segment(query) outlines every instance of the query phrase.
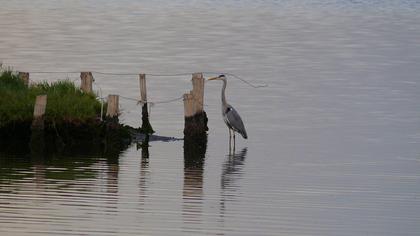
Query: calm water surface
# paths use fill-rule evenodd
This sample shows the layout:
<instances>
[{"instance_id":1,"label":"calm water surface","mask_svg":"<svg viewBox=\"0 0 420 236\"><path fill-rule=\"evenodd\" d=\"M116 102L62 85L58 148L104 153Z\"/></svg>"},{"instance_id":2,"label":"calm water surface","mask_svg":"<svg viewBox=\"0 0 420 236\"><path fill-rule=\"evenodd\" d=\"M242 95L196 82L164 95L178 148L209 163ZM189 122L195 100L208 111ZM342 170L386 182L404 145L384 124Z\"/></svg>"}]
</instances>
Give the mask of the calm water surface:
<instances>
[{"instance_id":1,"label":"calm water surface","mask_svg":"<svg viewBox=\"0 0 420 236\"><path fill-rule=\"evenodd\" d=\"M183 142L150 142L149 158L142 158L142 151L132 146L116 157L76 155L65 157L36 158L30 155L0 154L0 235L326 235L419 235L420 228L420 2L415 0L390 1L362 0L235 1L35 0L0 0L0 61L21 71L97 71L119 73L169 74L202 71L233 73L257 84L268 84L268 88L254 89L233 78L229 78L228 99L242 115L249 134L249 140L238 139L235 154L229 154L227 130L220 116L220 82L206 84L205 104L210 128L207 149L195 156L184 153ZM183 106L181 101L151 107L152 124L160 135L182 137L183 121ZM148 100L156 101L176 98L191 88L189 76L148 76ZM139 94L137 76L114 76L94 73L96 89L104 95L114 93L136 98ZM140 125L140 109L133 101L121 99L122 121L135 127ZM52 81L67 78L78 81L78 73L46 74L31 73L31 79Z\"/></svg>"}]
</instances>

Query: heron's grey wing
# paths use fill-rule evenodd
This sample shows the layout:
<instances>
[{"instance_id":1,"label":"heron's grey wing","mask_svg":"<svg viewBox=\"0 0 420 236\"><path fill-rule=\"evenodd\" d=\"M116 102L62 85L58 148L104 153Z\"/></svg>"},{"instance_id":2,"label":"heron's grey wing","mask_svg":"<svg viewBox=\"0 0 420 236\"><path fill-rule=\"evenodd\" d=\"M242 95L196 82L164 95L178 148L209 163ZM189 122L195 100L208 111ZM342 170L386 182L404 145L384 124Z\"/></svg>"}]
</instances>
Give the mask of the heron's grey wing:
<instances>
[{"instance_id":1,"label":"heron's grey wing","mask_svg":"<svg viewBox=\"0 0 420 236\"><path fill-rule=\"evenodd\" d=\"M239 132L246 140L247 138L247 133L245 127L241 118L237 111L231 106L230 105L227 109L226 114L227 121L228 121L230 126L237 132Z\"/></svg>"}]
</instances>

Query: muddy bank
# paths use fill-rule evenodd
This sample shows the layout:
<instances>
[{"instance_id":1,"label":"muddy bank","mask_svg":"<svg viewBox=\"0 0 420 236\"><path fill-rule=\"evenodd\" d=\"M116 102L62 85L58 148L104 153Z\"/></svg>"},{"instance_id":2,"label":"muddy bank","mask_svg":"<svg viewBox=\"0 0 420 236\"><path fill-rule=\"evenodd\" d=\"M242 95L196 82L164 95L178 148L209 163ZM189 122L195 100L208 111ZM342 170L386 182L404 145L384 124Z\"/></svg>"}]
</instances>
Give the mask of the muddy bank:
<instances>
[{"instance_id":1,"label":"muddy bank","mask_svg":"<svg viewBox=\"0 0 420 236\"><path fill-rule=\"evenodd\" d=\"M106 152L118 152L123 150L131 144L132 137L129 131L129 127L113 122L91 120L83 123L71 122L54 123L46 122L43 130L37 130L31 129L31 121L21 122L16 122L0 128L0 147L3 151L17 153L15 152L26 153L38 152L43 153L53 153L68 152L72 150L79 150L88 153L92 151L104 150Z\"/></svg>"},{"instance_id":2,"label":"muddy bank","mask_svg":"<svg viewBox=\"0 0 420 236\"><path fill-rule=\"evenodd\" d=\"M167 142L184 140L180 138L155 135L151 135L143 133L141 128L135 128L117 123L112 120L104 121L92 120L84 123L70 122L54 123L46 122L44 130L37 130L31 129L31 121L21 122L17 122L0 128L0 148L3 152L18 153L38 153L42 154L55 153L82 153L84 154L106 152L120 152L124 150L133 143L141 143L146 142L160 141Z\"/></svg>"}]
</instances>

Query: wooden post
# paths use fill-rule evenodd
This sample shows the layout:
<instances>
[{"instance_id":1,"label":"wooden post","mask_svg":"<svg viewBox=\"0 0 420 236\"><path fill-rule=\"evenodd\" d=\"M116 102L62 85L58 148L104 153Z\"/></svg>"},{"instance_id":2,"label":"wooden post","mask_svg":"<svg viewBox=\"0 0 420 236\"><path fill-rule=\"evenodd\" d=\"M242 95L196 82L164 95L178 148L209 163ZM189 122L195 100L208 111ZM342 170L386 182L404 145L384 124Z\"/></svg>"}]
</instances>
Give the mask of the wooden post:
<instances>
[{"instance_id":1,"label":"wooden post","mask_svg":"<svg viewBox=\"0 0 420 236\"><path fill-rule=\"evenodd\" d=\"M141 74L139 75L140 93L140 100L142 103L142 121L141 132L146 134L150 134L154 133L154 131L150 123L149 118L148 108L147 101L147 97L146 80L146 76L145 74Z\"/></svg>"},{"instance_id":2,"label":"wooden post","mask_svg":"<svg viewBox=\"0 0 420 236\"><path fill-rule=\"evenodd\" d=\"M191 93L187 93L183 95L184 107L184 116L187 117L192 117L194 113L193 112L193 95Z\"/></svg>"},{"instance_id":3,"label":"wooden post","mask_svg":"<svg viewBox=\"0 0 420 236\"><path fill-rule=\"evenodd\" d=\"M204 91L204 82L205 80L202 73L194 73L192 76L192 80L193 88L192 93L194 100L194 113L197 114L203 111Z\"/></svg>"},{"instance_id":4,"label":"wooden post","mask_svg":"<svg viewBox=\"0 0 420 236\"><path fill-rule=\"evenodd\" d=\"M33 120L32 125L32 129L44 130L44 116L46 108L47 102L47 95L38 95L36 98L34 109Z\"/></svg>"},{"instance_id":5,"label":"wooden post","mask_svg":"<svg viewBox=\"0 0 420 236\"><path fill-rule=\"evenodd\" d=\"M140 92L140 97L142 102L145 103L147 102L147 97L146 82L146 78L145 74L140 74L139 76Z\"/></svg>"},{"instance_id":6,"label":"wooden post","mask_svg":"<svg viewBox=\"0 0 420 236\"><path fill-rule=\"evenodd\" d=\"M18 75L21 80L23 80L23 81L25 85L29 85L29 73L27 72L19 72L19 73Z\"/></svg>"},{"instance_id":7,"label":"wooden post","mask_svg":"<svg viewBox=\"0 0 420 236\"><path fill-rule=\"evenodd\" d=\"M40 158L44 156L45 143L44 132L44 118L47 102L47 95L38 95L36 98L34 108L33 119L31 127L31 137L30 142L31 156L36 158Z\"/></svg>"},{"instance_id":8,"label":"wooden post","mask_svg":"<svg viewBox=\"0 0 420 236\"><path fill-rule=\"evenodd\" d=\"M204 93L204 79L202 73L194 73L192 77L193 90L183 95L184 101L184 113L185 119L184 136L184 182L183 197L199 197L203 194L201 190L203 185L203 168L207 144L207 138L206 131L208 130L207 125L207 116L203 109Z\"/></svg>"},{"instance_id":9,"label":"wooden post","mask_svg":"<svg viewBox=\"0 0 420 236\"><path fill-rule=\"evenodd\" d=\"M93 90L92 89L93 77L91 72L81 72L80 79L81 77L81 90L86 93L92 93Z\"/></svg>"},{"instance_id":10,"label":"wooden post","mask_svg":"<svg viewBox=\"0 0 420 236\"><path fill-rule=\"evenodd\" d=\"M196 73L192 75L193 90L188 93L183 95L184 101L184 115L185 119L184 132L185 138L190 139L190 138L197 139L203 139L206 135L206 131L208 131L207 122L208 121L207 116L203 108L204 98L204 79L202 73Z\"/></svg>"},{"instance_id":11,"label":"wooden post","mask_svg":"<svg viewBox=\"0 0 420 236\"><path fill-rule=\"evenodd\" d=\"M117 95L108 95L108 100L107 111L106 116L112 118L118 118L119 106L119 96Z\"/></svg>"}]
</instances>

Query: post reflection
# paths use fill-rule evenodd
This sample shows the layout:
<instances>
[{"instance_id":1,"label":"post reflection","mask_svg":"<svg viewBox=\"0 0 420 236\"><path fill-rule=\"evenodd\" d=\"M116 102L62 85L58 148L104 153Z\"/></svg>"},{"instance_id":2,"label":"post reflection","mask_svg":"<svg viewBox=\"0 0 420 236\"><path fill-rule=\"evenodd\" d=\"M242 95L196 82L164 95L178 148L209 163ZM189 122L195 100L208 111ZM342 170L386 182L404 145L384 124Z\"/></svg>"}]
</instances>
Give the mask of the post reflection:
<instances>
[{"instance_id":1,"label":"post reflection","mask_svg":"<svg viewBox=\"0 0 420 236\"><path fill-rule=\"evenodd\" d=\"M238 153L233 152L228 154L224 163L223 166L221 178L221 187L220 210L220 215L223 220L227 206L226 206L229 201L234 201L238 195L237 191L239 187L236 182L241 178L242 171L244 166L247 153L247 148L245 147Z\"/></svg>"},{"instance_id":2,"label":"post reflection","mask_svg":"<svg viewBox=\"0 0 420 236\"><path fill-rule=\"evenodd\" d=\"M184 139L184 174L183 197L183 219L187 226L193 226L190 224L199 224L201 221L202 211L203 189L203 175L205 159L205 155L207 146L207 136L197 139ZM187 228L186 231L193 230L193 228Z\"/></svg>"},{"instance_id":3,"label":"post reflection","mask_svg":"<svg viewBox=\"0 0 420 236\"><path fill-rule=\"evenodd\" d=\"M47 167L44 159L39 157L40 156L32 156L31 160L32 162L33 175L33 179L35 184L35 189L37 194L42 194L43 190L44 192L46 181L45 179L46 175L46 171Z\"/></svg>"},{"instance_id":4,"label":"post reflection","mask_svg":"<svg viewBox=\"0 0 420 236\"><path fill-rule=\"evenodd\" d=\"M106 159L107 169L106 173L107 181L107 191L108 193L117 194L118 192L118 184L119 164L119 158L117 157L109 157Z\"/></svg>"},{"instance_id":5,"label":"post reflection","mask_svg":"<svg viewBox=\"0 0 420 236\"><path fill-rule=\"evenodd\" d=\"M147 195L146 191L147 189L150 177L149 168L149 134L148 136L147 134L145 139L142 143L138 144L137 145L137 149L141 149L141 154L140 171L139 192L139 203L142 207L145 203L145 200Z\"/></svg>"}]
</instances>

